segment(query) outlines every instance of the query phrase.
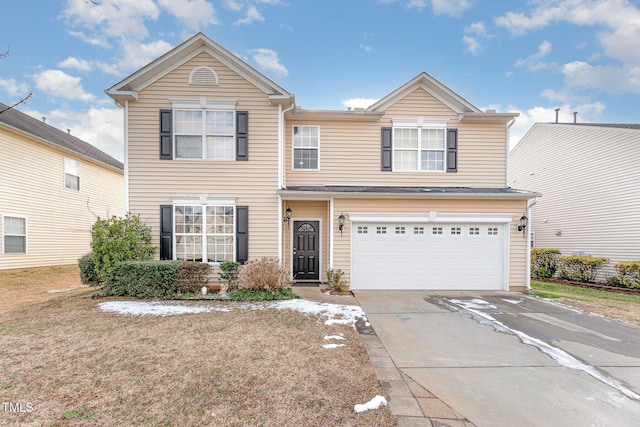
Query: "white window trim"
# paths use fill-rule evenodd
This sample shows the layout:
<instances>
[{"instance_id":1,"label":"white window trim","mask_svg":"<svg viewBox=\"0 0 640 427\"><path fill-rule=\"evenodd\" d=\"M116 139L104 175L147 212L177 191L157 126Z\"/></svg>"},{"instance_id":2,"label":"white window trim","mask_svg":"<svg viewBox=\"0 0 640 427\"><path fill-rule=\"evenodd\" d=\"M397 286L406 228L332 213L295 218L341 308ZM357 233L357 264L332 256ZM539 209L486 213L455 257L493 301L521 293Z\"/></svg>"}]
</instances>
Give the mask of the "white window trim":
<instances>
[{"instance_id":1,"label":"white window trim","mask_svg":"<svg viewBox=\"0 0 640 427\"><path fill-rule=\"evenodd\" d=\"M81 164L79 160L74 159L70 157L65 156L63 159L63 188L67 190L74 191L80 191L80 180L81 176L80 174ZM78 189L67 187L66 185L66 175L74 176L78 178ZM78 175L71 173L67 172L67 161L71 161L77 163Z\"/></svg>"},{"instance_id":2,"label":"white window trim","mask_svg":"<svg viewBox=\"0 0 640 427\"><path fill-rule=\"evenodd\" d=\"M196 99L179 99L171 98L169 99L172 105L172 127L173 131L172 140L172 156L174 160L181 161L205 161L228 162L236 161L237 150L235 136L236 138L237 119L236 114L237 100L214 99L210 99L206 97L200 97ZM207 149L206 140L203 140L202 149L202 156L198 158L182 158L177 156L176 137L176 110L199 110L203 112L202 121L201 136L206 139L206 111L229 111L233 113L233 126L234 132L230 135L233 139L233 156L227 159L207 158L206 153Z\"/></svg>"},{"instance_id":3,"label":"white window trim","mask_svg":"<svg viewBox=\"0 0 640 427\"><path fill-rule=\"evenodd\" d=\"M395 144L395 138L392 136L392 158L396 158L393 154L396 150L401 151L417 151L416 170L397 170L395 167L395 161L392 161L392 171L400 173L445 173L447 162L447 121L426 119L423 117L416 117L414 118L392 118L392 135L395 136L395 129L399 128L418 129L418 145L417 149L396 149ZM444 146L443 150L423 150L422 147L421 129L444 129ZM425 170L421 169L421 155L422 151L443 151L443 170Z\"/></svg>"},{"instance_id":4,"label":"white window trim","mask_svg":"<svg viewBox=\"0 0 640 427\"><path fill-rule=\"evenodd\" d=\"M320 157L321 133L321 129L319 125L293 125L291 129L291 145L292 149L291 154L291 166L293 171L300 172L312 172L320 170ZM313 169L309 168L296 168L295 161L295 151L296 147L294 145L294 127L315 127L318 129L317 154L317 168ZM303 147L297 147L300 148L305 148Z\"/></svg>"},{"instance_id":5,"label":"white window trim","mask_svg":"<svg viewBox=\"0 0 640 427\"><path fill-rule=\"evenodd\" d=\"M6 214L2 214L2 253L9 255L24 255L28 253L28 218L23 215L16 215L8 213ZM5 233L6 227L5 222L5 218L9 217L14 218L19 218L24 219L25 223L25 232L24 236L25 240L25 252L13 252L7 253L5 246L5 236L20 236L15 234L9 234L9 235Z\"/></svg>"},{"instance_id":6,"label":"white window trim","mask_svg":"<svg viewBox=\"0 0 640 427\"><path fill-rule=\"evenodd\" d=\"M236 261L237 253L237 207L235 198L208 198L205 194L197 198L194 197L173 199L172 208L172 246L173 260L177 260L177 254L176 223L175 206L203 206L203 222L202 227L203 231L201 235L203 237L201 250L204 259L207 254L206 211L206 207L211 206L232 206L234 215L232 236L233 238L233 246L232 253L234 262ZM219 265L221 262L214 262L202 261L212 265Z\"/></svg>"}]
</instances>

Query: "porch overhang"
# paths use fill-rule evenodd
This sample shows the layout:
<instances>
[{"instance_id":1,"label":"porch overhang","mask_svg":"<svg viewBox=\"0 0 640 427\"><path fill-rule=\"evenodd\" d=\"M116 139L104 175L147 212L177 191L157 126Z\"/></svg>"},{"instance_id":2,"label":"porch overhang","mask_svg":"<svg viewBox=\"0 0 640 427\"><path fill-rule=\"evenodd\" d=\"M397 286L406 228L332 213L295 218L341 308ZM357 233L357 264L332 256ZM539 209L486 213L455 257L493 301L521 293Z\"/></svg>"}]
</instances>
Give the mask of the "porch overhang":
<instances>
[{"instance_id":1,"label":"porch overhang","mask_svg":"<svg viewBox=\"0 0 640 427\"><path fill-rule=\"evenodd\" d=\"M526 200L541 196L541 194L512 188L511 187L501 188L444 187L373 186L357 186L328 185L324 186L291 186L277 191L283 200L330 200L334 198L400 198L404 199L413 198L448 199L497 199Z\"/></svg>"}]
</instances>

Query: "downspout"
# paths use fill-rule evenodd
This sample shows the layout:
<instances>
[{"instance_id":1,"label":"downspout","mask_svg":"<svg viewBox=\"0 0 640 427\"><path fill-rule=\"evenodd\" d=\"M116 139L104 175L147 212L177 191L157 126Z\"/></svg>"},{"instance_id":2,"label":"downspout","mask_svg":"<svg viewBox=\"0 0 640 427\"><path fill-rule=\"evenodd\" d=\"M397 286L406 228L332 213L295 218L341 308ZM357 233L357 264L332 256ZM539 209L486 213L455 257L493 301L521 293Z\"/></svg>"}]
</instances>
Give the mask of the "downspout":
<instances>
[{"instance_id":1,"label":"downspout","mask_svg":"<svg viewBox=\"0 0 640 427\"><path fill-rule=\"evenodd\" d=\"M517 117L513 117L506 125L506 153L506 168L505 179L506 177L505 187L508 188L510 187L509 181L510 183L510 129L515 122Z\"/></svg>"},{"instance_id":2,"label":"downspout","mask_svg":"<svg viewBox=\"0 0 640 427\"><path fill-rule=\"evenodd\" d=\"M284 182L284 144L285 140L284 135L284 117L285 113L291 110L295 107L295 103L292 102L291 106L283 110L282 108L282 104L278 104L278 181L277 185L278 189L282 189L285 187ZM278 255L280 262L280 266L284 265L283 262L283 204L282 196L278 195Z\"/></svg>"},{"instance_id":3,"label":"downspout","mask_svg":"<svg viewBox=\"0 0 640 427\"><path fill-rule=\"evenodd\" d=\"M526 271L525 284L526 290L531 290L531 240L531 226L532 222L531 217L531 209L537 202L537 198L532 198L527 203L527 208L526 215L528 219L528 225L526 235L527 235L526 248L525 255L526 253L525 266Z\"/></svg>"},{"instance_id":4,"label":"downspout","mask_svg":"<svg viewBox=\"0 0 640 427\"><path fill-rule=\"evenodd\" d=\"M129 202L129 173L128 150L128 113L129 101L125 100L124 110L123 115L123 130L124 158L123 162L124 170L124 201L125 213L129 213L130 209Z\"/></svg>"},{"instance_id":5,"label":"downspout","mask_svg":"<svg viewBox=\"0 0 640 427\"><path fill-rule=\"evenodd\" d=\"M334 198L332 197L329 204L329 245L329 255L328 264L329 262L328 268L331 269L333 268L334 256Z\"/></svg>"}]
</instances>

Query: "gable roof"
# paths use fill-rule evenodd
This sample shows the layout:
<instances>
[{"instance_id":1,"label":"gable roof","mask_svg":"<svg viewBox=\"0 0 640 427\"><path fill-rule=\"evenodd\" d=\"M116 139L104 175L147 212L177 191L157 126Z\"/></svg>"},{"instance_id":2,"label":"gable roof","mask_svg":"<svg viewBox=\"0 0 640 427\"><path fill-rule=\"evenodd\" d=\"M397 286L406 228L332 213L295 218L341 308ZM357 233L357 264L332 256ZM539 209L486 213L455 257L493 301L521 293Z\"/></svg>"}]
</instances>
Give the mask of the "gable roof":
<instances>
[{"instance_id":1,"label":"gable roof","mask_svg":"<svg viewBox=\"0 0 640 427\"><path fill-rule=\"evenodd\" d=\"M104 92L118 103L125 100L135 101L138 97L138 92L157 80L204 51L225 65L254 85L268 95L272 103L288 106L294 103L294 95L285 90L229 51L204 34L199 32L176 47L106 90Z\"/></svg>"},{"instance_id":2,"label":"gable roof","mask_svg":"<svg viewBox=\"0 0 640 427\"><path fill-rule=\"evenodd\" d=\"M520 113L497 113L492 110L484 112L459 95L426 72L422 72L415 77L404 84L369 107L366 111L373 112L382 112L386 109L417 89L421 89L425 91L458 114L460 121L490 121L507 122L518 116Z\"/></svg>"},{"instance_id":3,"label":"gable roof","mask_svg":"<svg viewBox=\"0 0 640 427\"><path fill-rule=\"evenodd\" d=\"M0 115L0 128L5 127L30 136L46 144L54 146L63 150L77 155L101 164L123 173L124 168L122 163L85 141L25 114L13 108L6 109L7 105L0 103L0 110L4 110Z\"/></svg>"}]
</instances>

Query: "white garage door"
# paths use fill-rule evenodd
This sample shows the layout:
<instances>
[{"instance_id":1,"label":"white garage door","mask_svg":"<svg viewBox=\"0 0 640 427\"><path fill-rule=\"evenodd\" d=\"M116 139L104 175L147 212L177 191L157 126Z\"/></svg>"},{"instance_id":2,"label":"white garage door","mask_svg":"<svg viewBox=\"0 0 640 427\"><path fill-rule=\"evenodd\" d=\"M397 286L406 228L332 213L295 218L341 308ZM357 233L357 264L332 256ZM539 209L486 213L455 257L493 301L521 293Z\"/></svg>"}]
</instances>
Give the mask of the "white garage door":
<instances>
[{"instance_id":1,"label":"white garage door","mask_svg":"<svg viewBox=\"0 0 640 427\"><path fill-rule=\"evenodd\" d=\"M402 223L354 223L352 231L352 267L351 288L356 289L406 289L471 290L505 290L505 265L506 259L505 224L467 223L463 224L427 223L406 224Z\"/></svg>"}]
</instances>

